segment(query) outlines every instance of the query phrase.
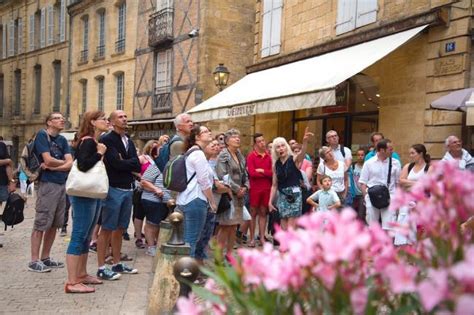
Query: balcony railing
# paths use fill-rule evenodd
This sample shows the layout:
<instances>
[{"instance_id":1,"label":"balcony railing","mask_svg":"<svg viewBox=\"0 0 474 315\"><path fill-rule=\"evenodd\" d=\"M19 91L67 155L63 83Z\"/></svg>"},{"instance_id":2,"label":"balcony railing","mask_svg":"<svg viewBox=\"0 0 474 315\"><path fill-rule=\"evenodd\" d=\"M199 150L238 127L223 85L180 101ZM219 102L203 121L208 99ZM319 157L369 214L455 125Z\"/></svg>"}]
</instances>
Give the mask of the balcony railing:
<instances>
[{"instance_id":1,"label":"balcony railing","mask_svg":"<svg viewBox=\"0 0 474 315\"><path fill-rule=\"evenodd\" d=\"M125 51L125 39L120 39L115 42L115 52L117 53L121 53Z\"/></svg>"},{"instance_id":2,"label":"balcony railing","mask_svg":"<svg viewBox=\"0 0 474 315\"><path fill-rule=\"evenodd\" d=\"M173 8L166 8L151 15L149 21L149 46L155 46L173 41Z\"/></svg>"},{"instance_id":3,"label":"balcony railing","mask_svg":"<svg viewBox=\"0 0 474 315\"><path fill-rule=\"evenodd\" d=\"M100 59L104 57L105 55L105 45L101 45L97 46L96 50L95 59Z\"/></svg>"},{"instance_id":4,"label":"balcony railing","mask_svg":"<svg viewBox=\"0 0 474 315\"><path fill-rule=\"evenodd\" d=\"M171 94L169 91L168 93L164 93L156 94L154 95L153 110L152 109L153 114L163 112L167 112L171 110Z\"/></svg>"},{"instance_id":5,"label":"balcony railing","mask_svg":"<svg viewBox=\"0 0 474 315\"><path fill-rule=\"evenodd\" d=\"M83 50L80 52L80 56L79 61L80 63L84 63L88 61L88 50L86 49L87 50Z\"/></svg>"}]
</instances>

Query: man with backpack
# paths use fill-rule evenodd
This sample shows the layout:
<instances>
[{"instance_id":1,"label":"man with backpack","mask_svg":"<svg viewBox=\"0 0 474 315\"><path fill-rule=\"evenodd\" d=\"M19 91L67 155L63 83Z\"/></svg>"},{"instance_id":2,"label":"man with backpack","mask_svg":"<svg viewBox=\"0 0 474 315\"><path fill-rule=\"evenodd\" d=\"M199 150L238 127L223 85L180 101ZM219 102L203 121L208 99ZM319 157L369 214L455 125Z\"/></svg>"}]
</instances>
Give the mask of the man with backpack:
<instances>
[{"instance_id":1,"label":"man with backpack","mask_svg":"<svg viewBox=\"0 0 474 315\"><path fill-rule=\"evenodd\" d=\"M50 253L56 234L56 229L61 228L64 222L64 212L66 200L65 181L73 161L69 146L66 138L59 134L64 128L65 120L62 114L58 112L53 112L46 117L46 129L40 130L35 139L33 153L38 157L41 167L41 174L36 204L36 211L33 231L31 237L31 261L28 265L28 271L43 273L51 271L51 268L64 268L64 263L56 261L50 258ZM42 247L41 256L40 249Z\"/></svg>"},{"instance_id":2,"label":"man with backpack","mask_svg":"<svg viewBox=\"0 0 474 315\"><path fill-rule=\"evenodd\" d=\"M3 202L7 201L10 192L15 186L15 182L12 175L12 161L9 156L6 144L3 141L3 136L0 140L0 208ZM2 241L0 237L0 247L3 247Z\"/></svg>"},{"instance_id":3,"label":"man with backpack","mask_svg":"<svg viewBox=\"0 0 474 315\"><path fill-rule=\"evenodd\" d=\"M166 143L160 148L158 157L155 159L155 163L162 173L163 172L166 164L169 160L173 160L175 158L179 155L184 153L184 142L185 138L189 136L193 127L193 122L189 114L183 113L176 116L174 120L174 124L176 129L176 134Z\"/></svg>"}]
</instances>

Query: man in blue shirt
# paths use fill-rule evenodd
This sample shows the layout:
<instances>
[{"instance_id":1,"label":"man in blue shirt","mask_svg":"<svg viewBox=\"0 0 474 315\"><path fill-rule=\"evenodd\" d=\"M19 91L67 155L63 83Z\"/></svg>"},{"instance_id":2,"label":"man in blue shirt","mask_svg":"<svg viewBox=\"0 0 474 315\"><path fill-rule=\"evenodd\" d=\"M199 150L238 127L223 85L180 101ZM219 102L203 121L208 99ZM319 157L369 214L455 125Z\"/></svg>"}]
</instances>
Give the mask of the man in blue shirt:
<instances>
[{"instance_id":1,"label":"man in blue shirt","mask_svg":"<svg viewBox=\"0 0 474 315\"><path fill-rule=\"evenodd\" d=\"M376 149L375 149L377 144L380 140L385 139L383 133L379 132L373 132L370 137L370 141L372 142L374 150L367 152L367 153L365 157L364 162L368 160L376 155ZM393 148L391 144L391 142L389 139L389 150L391 150L391 156L396 159L402 164L400 157L397 153L393 151Z\"/></svg>"},{"instance_id":2,"label":"man in blue shirt","mask_svg":"<svg viewBox=\"0 0 474 315\"><path fill-rule=\"evenodd\" d=\"M65 267L63 263L51 259L50 253L56 234L56 230L62 227L64 222L64 214L66 201L65 182L73 161L69 146L66 139L58 133L64 129L65 119L61 113L53 112L46 117L46 129L43 129L38 132L34 141L34 153L38 156L42 169L39 182L39 186L36 204L36 211L33 231L31 237L31 261L28 266L29 271L42 273L51 271L51 268L60 268ZM41 256L40 249L42 247Z\"/></svg>"}]
</instances>

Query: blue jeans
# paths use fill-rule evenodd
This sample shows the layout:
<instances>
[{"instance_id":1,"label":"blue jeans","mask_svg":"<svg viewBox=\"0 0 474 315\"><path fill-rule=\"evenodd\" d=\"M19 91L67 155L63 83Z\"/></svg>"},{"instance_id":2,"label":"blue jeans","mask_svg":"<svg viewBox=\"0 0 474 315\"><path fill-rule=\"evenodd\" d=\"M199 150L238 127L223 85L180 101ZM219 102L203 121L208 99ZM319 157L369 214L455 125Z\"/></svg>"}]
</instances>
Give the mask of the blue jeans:
<instances>
[{"instance_id":1,"label":"blue jeans","mask_svg":"<svg viewBox=\"0 0 474 315\"><path fill-rule=\"evenodd\" d=\"M67 254L72 255L80 255L88 253L89 249L89 244L91 239L91 235L100 213L101 203L101 199L96 199L81 197L70 196L71 203L73 208L72 215L72 221L73 219L72 228L71 239L67 250Z\"/></svg>"},{"instance_id":2,"label":"blue jeans","mask_svg":"<svg viewBox=\"0 0 474 315\"><path fill-rule=\"evenodd\" d=\"M129 190L120 189L112 187L109 187L109 191L106 199L105 199L103 211L102 216L102 228L106 230L113 231L120 229L127 229L130 221L132 211L132 207L133 191Z\"/></svg>"},{"instance_id":3,"label":"blue jeans","mask_svg":"<svg viewBox=\"0 0 474 315\"><path fill-rule=\"evenodd\" d=\"M195 253L195 257L198 259L204 260L204 259L208 258L206 252L206 248L208 245L210 239L214 230L215 222L216 218L216 214L208 211L204 227L199 240L196 245Z\"/></svg>"},{"instance_id":4,"label":"blue jeans","mask_svg":"<svg viewBox=\"0 0 474 315\"><path fill-rule=\"evenodd\" d=\"M190 245L191 249L190 256L195 258L196 246L204 227L207 215L208 209L208 203L200 198L196 198L187 204L179 207L183 211L184 217L184 241Z\"/></svg>"}]
</instances>

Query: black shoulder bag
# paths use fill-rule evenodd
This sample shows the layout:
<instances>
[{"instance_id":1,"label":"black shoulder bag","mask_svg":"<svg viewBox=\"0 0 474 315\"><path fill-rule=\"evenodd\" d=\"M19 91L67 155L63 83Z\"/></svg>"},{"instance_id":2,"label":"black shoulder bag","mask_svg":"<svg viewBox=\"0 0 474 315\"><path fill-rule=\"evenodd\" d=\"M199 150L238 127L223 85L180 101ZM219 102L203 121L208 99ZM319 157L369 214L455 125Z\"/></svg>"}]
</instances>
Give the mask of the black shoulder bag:
<instances>
[{"instance_id":1,"label":"black shoulder bag","mask_svg":"<svg viewBox=\"0 0 474 315\"><path fill-rule=\"evenodd\" d=\"M386 208L389 206L390 202L390 195L389 190L388 188L390 184L392 164L392 157L389 157L389 168L388 172L387 185L376 185L369 188L368 189L368 193L371 203L375 208L380 209Z\"/></svg>"}]
</instances>

